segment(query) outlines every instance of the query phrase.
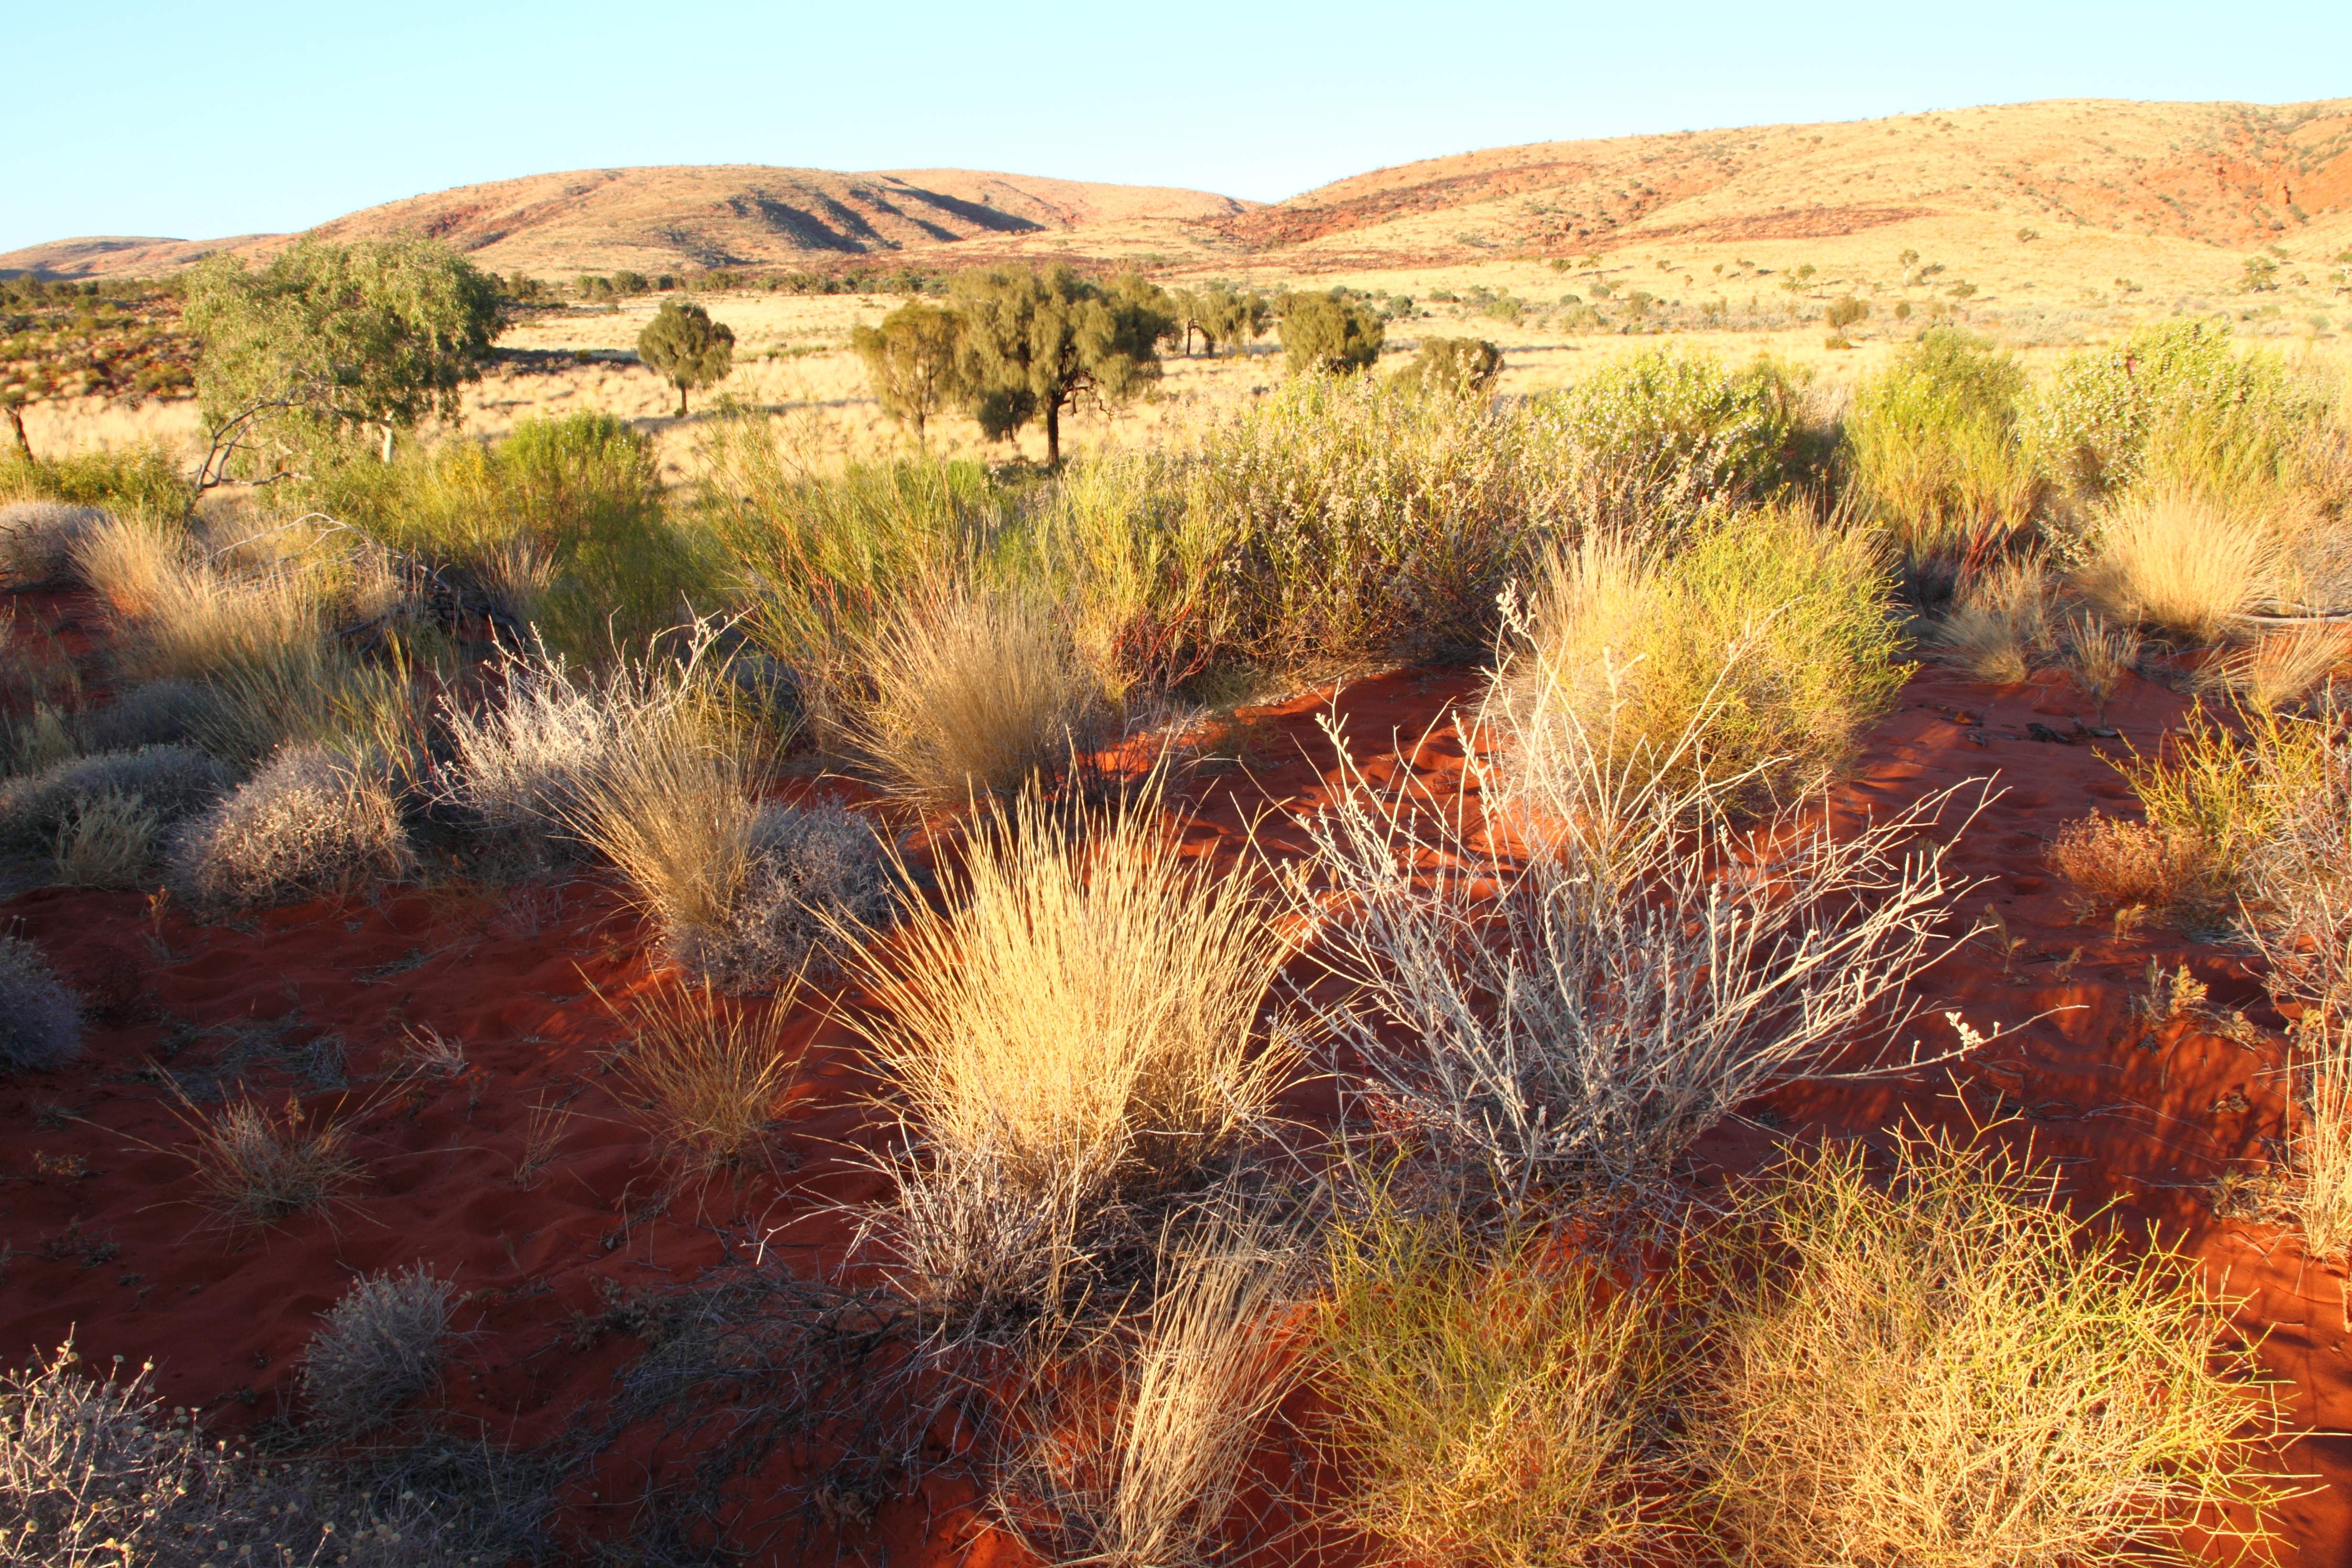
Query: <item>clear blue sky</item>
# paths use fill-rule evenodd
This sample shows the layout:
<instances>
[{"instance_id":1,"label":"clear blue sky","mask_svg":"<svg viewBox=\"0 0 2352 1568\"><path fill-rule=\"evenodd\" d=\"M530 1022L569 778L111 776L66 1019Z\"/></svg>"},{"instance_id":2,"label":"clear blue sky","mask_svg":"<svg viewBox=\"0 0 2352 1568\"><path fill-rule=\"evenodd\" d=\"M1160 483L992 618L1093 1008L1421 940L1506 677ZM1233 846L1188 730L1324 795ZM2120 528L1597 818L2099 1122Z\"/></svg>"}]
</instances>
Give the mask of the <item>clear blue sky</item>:
<instances>
[{"instance_id":1,"label":"clear blue sky","mask_svg":"<svg viewBox=\"0 0 2352 1568\"><path fill-rule=\"evenodd\" d=\"M2056 97L2290 101L2352 94L2352 0L2283 0L2253 9L2155 2L1972 0L1950 5L1566 3L1027 5L700 0L683 5L495 0L219 5L0 0L11 148L0 163L0 249L78 235L215 236L299 228L362 206L458 184L584 166L741 162L853 170L950 165L1112 182L1183 185L1270 200L1378 165L1528 141L1876 115Z\"/></svg>"}]
</instances>

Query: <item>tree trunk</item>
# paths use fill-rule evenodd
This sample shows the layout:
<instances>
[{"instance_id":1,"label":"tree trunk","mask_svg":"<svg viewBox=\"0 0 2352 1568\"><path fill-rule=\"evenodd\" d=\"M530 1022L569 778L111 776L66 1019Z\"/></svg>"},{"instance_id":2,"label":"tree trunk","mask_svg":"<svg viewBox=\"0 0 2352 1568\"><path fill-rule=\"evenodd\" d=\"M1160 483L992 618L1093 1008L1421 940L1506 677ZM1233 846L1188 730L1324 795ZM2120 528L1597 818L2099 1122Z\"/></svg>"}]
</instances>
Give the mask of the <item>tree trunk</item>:
<instances>
[{"instance_id":1,"label":"tree trunk","mask_svg":"<svg viewBox=\"0 0 2352 1568\"><path fill-rule=\"evenodd\" d=\"M1059 402L1049 402L1045 413L1045 423L1048 449L1048 468L1057 470L1060 465L1058 417L1059 412Z\"/></svg>"},{"instance_id":2,"label":"tree trunk","mask_svg":"<svg viewBox=\"0 0 2352 1568\"><path fill-rule=\"evenodd\" d=\"M394 458L394 426L389 421L384 424L381 452L381 461L387 466L392 463Z\"/></svg>"},{"instance_id":3,"label":"tree trunk","mask_svg":"<svg viewBox=\"0 0 2352 1568\"><path fill-rule=\"evenodd\" d=\"M918 438L919 449L926 449L926 416L919 407L914 412L913 422Z\"/></svg>"},{"instance_id":4,"label":"tree trunk","mask_svg":"<svg viewBox=\"0 0 2352 1568\"><path fill-rule=\"evenodd\" d=\"M688 414L688 385L683 380L677 383L680 395L680 402L677 417L684 420Z\"/></svg>"},{"instance_id":5,"label":"tree trunk","mask_svg":"<svg viewBox=\"0 0 2352 1568\"><path fill-rule=\"evenodd\" d=\"M24 458L28 463L36 460L27 436L22 415L22 405L11 403L6 405L6 412L17 445Z\"/></svg>"}]
</instances>

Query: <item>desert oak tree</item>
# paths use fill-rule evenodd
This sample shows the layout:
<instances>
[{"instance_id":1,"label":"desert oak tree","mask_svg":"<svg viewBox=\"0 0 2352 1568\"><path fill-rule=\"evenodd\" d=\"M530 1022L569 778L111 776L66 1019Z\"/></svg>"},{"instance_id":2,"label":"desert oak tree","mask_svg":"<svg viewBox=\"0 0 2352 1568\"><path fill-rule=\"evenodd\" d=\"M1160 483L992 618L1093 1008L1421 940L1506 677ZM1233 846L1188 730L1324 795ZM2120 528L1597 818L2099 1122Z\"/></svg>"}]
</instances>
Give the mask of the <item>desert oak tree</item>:
<instances>
[{"instance_id":1,"label":"desert oak tree","mask_svg":"<svg viewBox=\"0 0 2352 1568\"><path fill-rule=\"evenodd\" d=\"M877 328L861 325L853 331L852 346L866 368L871 388L885 412L898 422L911 426L919 444L924 441L928 418L964 400L964 384L959 362L958 322L951 311L915 300L888 313Z\"/></svg>"},{"instance_id":2,"label":"desert oak tree","mask_svg":"<svg viewBox=\"0 0 2352 1568\"><path fill-rule=\"evenodd\" d=\"M641 361L677 386L680 400L678 417L687 416L688 389L714 384L731 372L734 338L730 327L712 321L703 306L667 299L639 334L636 351Z\"/></svg>"},{"instance_id":3,"label":"desert oak tree","mask_svg":"<svg viewBox=\"0 0 2352 1568\"><path fill-rule=\"evenodd\" d=\"M1129 399L1160 374L1158 345L1175 327L1166 294L1138 275L1125 274L1097 285L1062 263L1041 271L1012 265L976 268L959 274L950 286L967 403L991 439L1007 437L1033 420L1042 420L1046 433L1048 466L1058 467L1060 415L1088 398L1100 405Z\"/></svg>"}]
</instances>

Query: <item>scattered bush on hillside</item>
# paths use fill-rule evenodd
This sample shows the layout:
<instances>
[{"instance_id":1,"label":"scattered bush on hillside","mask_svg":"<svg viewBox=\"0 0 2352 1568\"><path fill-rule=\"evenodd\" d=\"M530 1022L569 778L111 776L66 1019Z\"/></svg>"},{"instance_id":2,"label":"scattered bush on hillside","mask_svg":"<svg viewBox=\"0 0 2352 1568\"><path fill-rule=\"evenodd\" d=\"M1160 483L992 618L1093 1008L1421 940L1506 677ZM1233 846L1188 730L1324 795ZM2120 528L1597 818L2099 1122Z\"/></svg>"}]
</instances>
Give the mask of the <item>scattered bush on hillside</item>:
<instances>
[{"instance_id":1,"label":"scattered bush on hillside","mask_svg":"<svg viewBox=\"0 0 2352 1568\"><path fill-rule=\"evenodd\" d=\"M1854 489L1867 515L1894 534L1908 560L1963 572L1983 568L2032 527L2045 486L2021 430L2026 374L2011 356L1957 328L1937 327L1897 353L1884 373L1860 387L1843 426Z\"/></svg>"},{"instance_id":2,"label":"scattered bush on hillside","mask_svg":"<svg viewBox=\"0 0 2352 1568\"><path fill-rule=\"evenodd\" d=\"M325 1314L301 1358L299 1373L304 1398L314 1420L338 1436L354 1435L383 1424L436 1381L452 1331L457 1293L454 1284L418 1266L403 1272L385 1271L358 1279Z\"/></svg>"},{"instance_id":3,"label":"scattered bush on hillside","mask_svg":"<svg viewBox=\"0 0 2352 1568\"><path fill-rule=\"evenodd\" d=\"M1889 1174L1859 1142L1797 1154L1743 1197L1741 1239L1722 1263L1706 1381L1687 1437L1715 1532L1741 1560L1769 1565L1862 1565L1929 1559L1957 1564L2127 1563L2175 1551L2189 1530L2250 1547L2268 1534L2269 1508L2286 1489L2268 1455L2281 1425L2255 1355L2203 1292L2194 1259L2069 1216L2052 1179L2000 1154L1918 1133L1898 1136Z\"/></svg>"},{"instance_id":4,"label":"scattered bush on hillside","mask_svg":"<svg viewBox=\"0 0 2352 1568\"><path fill-rule=\"evenodd\" d=\"M1670 1333L1647 1296L1619 1289L1588 1263L1556 1257L1557 1237L1516 1226L1498 1239L1475 1236L1454 1215L1410 1217L1377 1197L1367 1214L1335 1226L1328 1239L1331 1286L1318 1345L1327 1373L1316 1384L1335 1413L1333 1437L1354 1472L1339 1514L1354 1529L1420 1561L1518 1563L1629 1561L1663 1537L1660 1503L1646 1490L1664 1475L1662 1418L1672 1372Z\"/></svg>"},{"instance_id":5,"label":"scattered bush on hillside","mask_svg":"<svg viewBox=\"0 0 2352 1568\"><path fill-rule=\"evenodd\" d=\"M1887 608L1891 584L1878 547L1869 535L1794 511L1751 512L1698 529L1675 552L1646 554L1602 537L1588 537L1574 553L1550 553L1532 605L1512 630L1528 647L1502 689L1523 747L1522 766L1541 773L1558 753L1580 768L1590 744L1606 744L1612 766L1714 780L1738 776L1748 794L1788 797L1812 789L1848 759L1860 729L1884 710L1905 674L1892 658L1899 645ZM1703 735L1689 727L1704 712Z\"/></svg>"},{"instance_id":6,"label":"scattered bush on hillside","mask_svg":"<svg viewBox=\"0 0 2352 1568\"><path fill-rule=\"evenodd\" d=\"M184 823L173 836L167 853L173 887L187 902L203 909L239 909L351 893L373 882L402 879L414 874L416 861L382 763L355 760L316 745L288 748L219 803Z\"/></svg>"},{"instance_id":7,"label":"scattered bush on hillside","mask_svg":"<svg viewBox=\"0 0 2352 1568\"><path fill-rule=\"evenodd\" d=\"M966 268L950 281L950 302L958 324L959 372L970 410L990 440L1011 437L1032 420L1044 424L1049 469L1061 464L1060 416L1087 402L1104 405L1129 402L1161 375L1158 346L1175 328L1171 304L1166 293L1135 272L1123 273L1098 284L1058 261L1044 268L1007 265Z\"/></svg>"},{"instance_id":8,"label":"scattered bush on hillside","mask_svg":"<svg viewBox=\"0 0 2352 1568\"><path fill-rule=\"evenodd\" d=\"M47 1070L77 1058L82 1048L80 1006L73 994L63 985L39 946L13 933L0 933L0 1071L14 1073Z\"/></svg>"},{"instance_id":9,"label":"scattered bush on hillside","mask_svg":"<svg viewBox=\"0 0 2352 1568\"><path fill-rule=\"evenodd\" d=\"M2284 563L2281 541L2265 521L2203 495L2169 489L2123 501L2109 510L2099 527L2095 554L2077 577L2078 587L2109 619L2148 626L2194 644L2211 644L2236 629L2237 617L2269 605L2278 596Z\"/></svg>"},{"instance_id":10,"label":"scattered bush on hillside","mask_svg":"<svg viewBox=\"0 0 2352 1568\"><path fill-rule=\"evenodd\" d=\"M218 761L194 747L155 745L127 752L111 752L64 761L33 775L0 784L0 846L21 850L50 847L81 801L111 795L136 799L164 826L212 804L229 789L234 780Z\"/></svg>"},{"instance_id":11,"label":"scattered bush on hillside","mask_svg":"<svg viewBox=\"0 0 2352 1568\"><path fill-rule=\"evenodd\" d=\"M688 390L715 384L731 373L734 344L733 331L723 323L714 322L701 305L667 299L638 335L635 348L640 361L678 389L680 401L677 417L684 419L687 416Z\"/></svg>"},{"instance_id":12,"label":"scattered bush on hillside","mask_svg":"<svg viewBox=\"0 0 2352 1568\"><path fill-rule=\"evenodd\" d=\"M73 549L81 538L102 521L106 514L96 508L45 500L0 503L0 586L22 591L61 585L74 574Z\"/></svg>"},{"instance_id":13,"label":"scattered bush on hillside","mask_svg":"<svg viewBox=\"0 0 2352 1568\"><path fill-rule=\"evenodd\" d=\"M1059 1314L1082 1295L1103 1215L1123 1198L1165 1190L1233 1151L1260 1129L1294 1070L1295 1054L1279 1040L1259 1042L1259 1015L1286 949L1243 867L1222 872L1182 854L1151 793L1103 807L1048 805L1033 787L1012 804L986 806L959 862L940 867L944 909L911 890L898 898L899 931L852 953L851 968L875 1005L849 1016L879 1070L904 1099L911 1143L880 1158L898 1188L896 1208L873 1220L897 1253L915 1293L939 1306L957 1332Z\"/></svg>"}]
</instances>

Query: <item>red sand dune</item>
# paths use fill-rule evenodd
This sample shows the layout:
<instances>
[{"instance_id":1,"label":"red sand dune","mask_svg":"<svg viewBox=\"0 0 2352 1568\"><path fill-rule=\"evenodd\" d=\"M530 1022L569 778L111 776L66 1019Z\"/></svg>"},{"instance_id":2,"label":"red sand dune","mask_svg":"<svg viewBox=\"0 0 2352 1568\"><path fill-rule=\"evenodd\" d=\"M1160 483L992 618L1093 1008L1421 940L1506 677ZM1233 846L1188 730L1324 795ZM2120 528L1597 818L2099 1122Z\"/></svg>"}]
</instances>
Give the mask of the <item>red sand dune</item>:
<instances>
[{"instance_id":1,"label":"red sand dune","mask_svg":"<svg viewBox=\"0 0 2352 1568\"><path fill-rule=\"evenodd\" d=\"M676 1287L720 1258L722 1229L758 1229L817 1268L838 1258L851 1224L841 1206L881 1197L884 1184L836 1141L854 1133L862 1079L827 994L804 997L791 1029L811 1054L783 1117L779 1174L736 1188L716 1179L647 1215L664 1182L643 1131L601 1074L598 1052L620 1029L591 987L617 1001L657 979L641 922L599 875L554 885L403 889L205 926L130 893L35 890L2 908L107 1015L74 1068L0 1082L0 1237L14 1247L0 1303L0 1345L13 1361L73 1335L86 1357L153 1358L160 1393L233 1432L283 1410L315 1321L358 1272L425 1262L469 1291L460 1325L475 1332L438 1391L447 1422L525 1446L547 1442L610 1394L612 1375L641 1348L619 1331L576 1349L575 1314L601 1314L612 1294ZM1922 668L1833 800L1840 814L1889 810L1956 781L1990 776L2007 791L1980 816L1952 860L2022 944L2006 968L1988 945L1959 951L1930 975L1931 1000L1984 1028L2019 1026L1947 1081L1786 1089L1761 1105L1777 1125L1724 1128L1699 1147L1698 1181L1755 1167L1779 1135L1870 1134L1908 1114L1943 1124L2005 1113L2085 1212L2113 1202L2126 1224L2156 1223L2235 1297L2309 1436L2285 1457L2322 1485L2283 1514L2293 1562L2352 1564L2352 1394L2343 1273L2305 1260L2292 1232L2213 1214L2202 1185L2227 1168L2262 1161L2282 1121L2278 1021L2239 960L2161 930L2118 940L2108 926L2077 924L2042 856L2049 836L2092 807L2127 811L2130 797L2093 742L2053 745L2024 737L2032 720L2064 732L2083 708L2063 687L1991 689ZM287 1089L268 1052L341 1035L356 1080L380 1075L412 1027L463 1040L472 1072L394 1091L358 1082L367 1177L344 1205L243 1240L206 1229L189 1198L188 1134L146 1063L190 1074L241 1030L277 1101ZM1279 847L1284 807L1311 803L1330 772L1318 714L1338 712L1361 758L1395 760L1391 736L1416 737L1475 684L1468 673L1403 670L1265 710L1249 767L1194 785L1202 847L1232 852L1251 820ZM970 1484L947 1471L837 1542L845 1552L906 1564L1021 1561L976 1515ZM2179 1022L2149 1030L2130 1011L2149 957L2189 967L2263 1029L2250 1047ZM620 1533L648 1483L625 1446L570 1498L569 1523ZM2143 751L2178 721L2182 699L2134 680L2107 718ZM558 1154L528 1189L509 1178L535 1104L571 1111ZM1413 760L1440 786L1459 772L1459 749L1440 737ZM766 1561L829 1555L836 1542L785 1531Z\"/></svg>"}]
</instances>

